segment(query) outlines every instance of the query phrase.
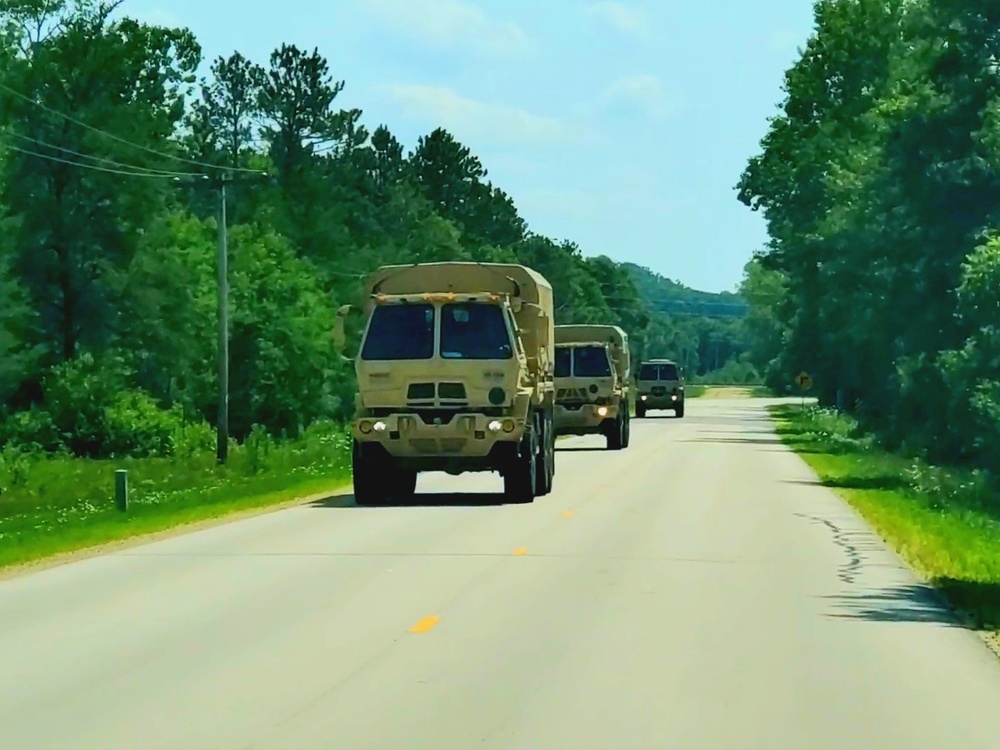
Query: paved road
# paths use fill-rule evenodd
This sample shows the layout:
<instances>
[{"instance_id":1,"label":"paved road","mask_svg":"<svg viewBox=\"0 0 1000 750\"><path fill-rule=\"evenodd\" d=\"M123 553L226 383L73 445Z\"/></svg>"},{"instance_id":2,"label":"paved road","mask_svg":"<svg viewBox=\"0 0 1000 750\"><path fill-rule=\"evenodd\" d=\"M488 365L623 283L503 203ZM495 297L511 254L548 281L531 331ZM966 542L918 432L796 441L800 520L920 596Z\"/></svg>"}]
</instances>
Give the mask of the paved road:
<instances>
[{"instance_id":1,"label":"paved road","mask_svg":"<svg viewBox=\"0 0 1000 750\"><path fill-rule=\"evenodd\" d=\"M529 506L487 507L466 496L462 506L373 509L325 506L293 509L0 582L0 748L124 749L493 750L864 750L996 749L1000 744L1000 663L974 635L950 625L900 565L837 498L811 483L809 472L772 435L760 401L691 401L686 419L656 418L634 422L632 447L620 453L603 452L600 439L578 437L560 447L555 493ZM421 491L495 490L500 478L425 476Z\"/></svg>"}]
</instances>

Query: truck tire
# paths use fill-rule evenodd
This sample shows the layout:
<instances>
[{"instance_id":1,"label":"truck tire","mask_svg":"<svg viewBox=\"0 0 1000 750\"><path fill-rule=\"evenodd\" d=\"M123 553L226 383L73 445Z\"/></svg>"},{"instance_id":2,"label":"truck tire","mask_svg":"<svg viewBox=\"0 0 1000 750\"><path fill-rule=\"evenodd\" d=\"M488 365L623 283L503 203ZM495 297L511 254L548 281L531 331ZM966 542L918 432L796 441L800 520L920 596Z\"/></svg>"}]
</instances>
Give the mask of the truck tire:
<instances>
[{"instance_id":1,"label":"truck tire","mask_svg":"<svg viewBox=\"0 0 1000 750\"><path fill-rule=\"evenodd\" d=\"M631 416L627 407L623 413L624 423L624 429L623 448L627 448L630 443L630 428Z\"/></svg>"},{"instance_id":2,"label":"truck tire","mask_svg":"<svg viewBox=\"0 0 1000 750\"><path fill-rule=\"evenodd\" d=\"M555 467L555 443L554 426L551 417L546 415L542 417L541 437L538 463L536 469L535 497L547 495L552 490Z\"/></svg>"},{"instance_id":3,"label":"truck tire","mask_svg":"<svg viewBox=\"0 0 1000 750\"><path fill-rule=\"evenodd\" d=\"M366 454L361 443L355 439L353 446L352 455L352 467L355 502L357 506L368 507L375 507L385 505L389 497L389 483L386 479L386 467L381 465L382 462L374 461Z\"/></svg>"},{"instance_id":4,"label":"truck tire","mask_svg":"<svg viewBox=\"0 0 1000 750\"><path fill-rule=\"evenodd\" d=\"M636 412L635 416L638 418L644 418L646 413L646 406L641 402L637 402L636 407Z\"/></svg>"},{"instance_id":5,"label":"truck tire","mask_svg":"<svg viewBox=\"0 0 1000 750\"><path fill-rule=\"evenodd\" d=\"M685 407L683 401L675 409L675 418L684 418L684 413Z\"/></svg>"},{"instance_id":6,"label":"truck tire","mask_svg":"<svg viewBox=\"0 0 1000 750\"><path fill-rule=\"evenodd\" d=\"M607 450L621 450L624 446L624 429L625 420L624 416L620 414L618 418L613 422L607 434Z\"/></svg>"},{"instance_id":7,"label":"truck tire","mask_svg":"<svg viewBox=\"0 0 1000 750\"><path fill-rule=\"evenodd\" d=\"M410 499L414 496L417 482L417 471L395 467L391 474L390 487L390 495L401 500L406 500Z\"/></svg>"},{"instance_id":8,"label":"truck tire","mask_svg":"<svg viewBox=\"0 0 1000 750\"><path fill-rule=\"evenodd\" d=\"M525 439L526 445L522 443L519 454L504 473L504 494L512 503L531 503L535 500L538 468L538 453L533 430Z\"/></svg>"}]
</instances>

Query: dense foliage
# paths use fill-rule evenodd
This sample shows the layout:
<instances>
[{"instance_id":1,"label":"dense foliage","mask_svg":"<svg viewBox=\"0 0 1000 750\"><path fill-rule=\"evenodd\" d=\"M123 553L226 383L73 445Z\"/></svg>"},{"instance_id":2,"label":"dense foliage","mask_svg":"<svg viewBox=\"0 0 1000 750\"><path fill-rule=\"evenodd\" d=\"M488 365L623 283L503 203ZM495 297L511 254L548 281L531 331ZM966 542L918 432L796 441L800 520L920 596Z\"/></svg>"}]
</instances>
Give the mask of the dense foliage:
<instances>
[{"instance_id":1,"label":"dense foliage","mask_svg":"<svg viewBox=\"0 0 1000 750\"><path fill-rule=\"evenodd\" d=\"M850 409L893 444L929 453L931 457L995 467L1000 443L1000 301L1000 240L995 231L1000 221L1000 5L984 0L821 0L815 4L815 30L784 80L785 100L738 186L742 200L765 215L772 242L749 266L743 291L753 310L747 323L754 336L752 360L768 370L771 384L782 386L801 369L812 373L821 401Z\"/></svg>"},{"instance_id":2,"label":"dense foliage","mask_svg":"<svg viewBox=\"0 0 1000 750\"><path fill-rule=\"evenodd\" d=\"M296 435L320 418L342 419L351 411L352 373L332 351L331 326L336 305L358 298L361 277L382 263L459 259L516 261L535 267L554 283L559 307L557 322L614 322L630 331L638 355L675 356L697 374L721 367L742 354L739 324L663 314L659 299L642 299L633 270L603 257L585 257L574 243L531 233L508 194L491 182L480 160L443 128L427 134L409 154L384 124L369 131L360 111L337 106L344 83L335 79L320 53L282 44L262 66L237 53L212 63L207 81L197 77L202 51L190 31L147 25L119 15L116 3L87 0L0 0L0 404L0 443L86 456L170 454L182 443L188 425L214 421L216 409L216 254L220 179L226 176L231 322L231 435L242 440L259 424L275 435Z\"/></svg>"}]
</instances>

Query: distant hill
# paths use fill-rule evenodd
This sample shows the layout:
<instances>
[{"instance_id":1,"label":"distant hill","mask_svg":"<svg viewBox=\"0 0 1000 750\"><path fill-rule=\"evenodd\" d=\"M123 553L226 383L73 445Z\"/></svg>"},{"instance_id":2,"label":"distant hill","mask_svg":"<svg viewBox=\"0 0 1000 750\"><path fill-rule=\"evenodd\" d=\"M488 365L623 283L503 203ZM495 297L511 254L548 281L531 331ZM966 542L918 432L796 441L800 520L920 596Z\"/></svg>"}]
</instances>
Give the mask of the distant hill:
<instances>
[{"instance_id":1,"label":"distant hill","mask_svg":"<svg viewBox=\"0 0 1000 750\"><path fill-rule=\"evenodd\" d=\"M621 265L629 272L642 298L654 309L671 314L697 315L709 317L743 317L747 312L747 304L739 295L729 292L714 293L701 291L690 288L680 282L666 278L645 267L626 262Z\"/></svg>"}]
</instances>

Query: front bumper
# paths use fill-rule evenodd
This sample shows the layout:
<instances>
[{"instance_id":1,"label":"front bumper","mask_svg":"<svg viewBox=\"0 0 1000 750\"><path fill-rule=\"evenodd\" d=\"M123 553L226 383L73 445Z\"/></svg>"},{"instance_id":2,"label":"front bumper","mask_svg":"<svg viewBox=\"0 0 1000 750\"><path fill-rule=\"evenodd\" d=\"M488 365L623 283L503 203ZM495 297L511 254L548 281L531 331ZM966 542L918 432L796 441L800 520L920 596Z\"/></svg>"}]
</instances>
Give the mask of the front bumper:
<instances>
[{"instance_id":1,"label":"front bumper","mask_svg":"<svg viewBox=\"0 0 1000 750\"><path fill-rule=\"evenodd\" d=\"M512 417L491 417L477 413L455 414L447 424L428 424L415 414L394 414L377 418L360 418L353 421L354 438L363 443L379 443L393 457L463 457L476 458L487 457L498 443L517 443L525 432L525 420Z\"/></svg>"},{"instance_id":2,"label":"front bumper","mask_svg":"<svg viewBox=\"0 0 1000 750\"><path fill-rule=\"evenodd\" d=\"M620 410L619 404L600 405L596 404L568 405L556 403L554 410L554 423L557 431L568 429L576 430L589 429L598 430L602 424L608 420L614 420L618 417Z\"/></svg>"},{"instance_id":3,"label":"front bumper","mask_svg":"<svg viewBox=\"0 0 1000 750\"><path fill-rule=\"evenodd\" d=\"M683 404L684 400L684 393L674 394L668 394L663 395L641 394L637 397L637 403L640 403L647 408L656 409L672 409Z\"/></svg>"}]
</instances>

